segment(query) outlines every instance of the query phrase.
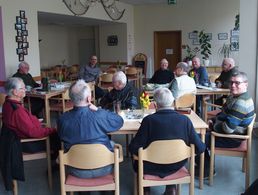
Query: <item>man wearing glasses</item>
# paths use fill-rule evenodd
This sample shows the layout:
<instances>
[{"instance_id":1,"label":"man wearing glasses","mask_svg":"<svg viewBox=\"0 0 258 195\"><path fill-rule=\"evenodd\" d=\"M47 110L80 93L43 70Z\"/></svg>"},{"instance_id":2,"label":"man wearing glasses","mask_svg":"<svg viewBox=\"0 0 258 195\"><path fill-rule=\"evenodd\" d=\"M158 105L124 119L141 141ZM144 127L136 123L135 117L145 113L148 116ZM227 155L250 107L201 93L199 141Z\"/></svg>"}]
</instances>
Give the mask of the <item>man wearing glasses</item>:
<instances>
[{"instance_id":1,"label":"man wearing glasses","mask_svg":"<svg viewBox=\"0 0 258 195\"><path fill-rule=\"evenodd\" d=\"M230 94L227 99L225 104L223 105L222 110L210 123L211 130L215 131L219 133L230 134L246 135L247 131L247 127L251 122L254 116L254 104L252 98L248 93L248 79L246 73L242 72L238 72L233 76L231 77L230 82ZM216 138L215 147L228 148L235 148L240 146L242 140L236 139ZM205 167L204 176L207 177L209 173L209 162L210 158L208 150L206 148L205 155ZM210 145L210 134L206 133L206 144L208 148ZM198 161L198 158L195 159ZM195 171L198 173L198 170Z\"/></svg>"},{"instance_id":2,"label":"man wearing glasses","mask_svg":"<svg viewBox=\"0 0 258 195\"><path fill-rule=\"evenodd\" d=\"M94 56L91 56L89 64L85 65L86 66L81 66L79 73L79 79L83 79L86 83L95 81L97 84L100 73L101 72L99 67L97 67L97 56L93 55ZM95 93L96 99L100 98L104 96L104 91L96 85L95 86Z\"/></svg>"}]
</instances>

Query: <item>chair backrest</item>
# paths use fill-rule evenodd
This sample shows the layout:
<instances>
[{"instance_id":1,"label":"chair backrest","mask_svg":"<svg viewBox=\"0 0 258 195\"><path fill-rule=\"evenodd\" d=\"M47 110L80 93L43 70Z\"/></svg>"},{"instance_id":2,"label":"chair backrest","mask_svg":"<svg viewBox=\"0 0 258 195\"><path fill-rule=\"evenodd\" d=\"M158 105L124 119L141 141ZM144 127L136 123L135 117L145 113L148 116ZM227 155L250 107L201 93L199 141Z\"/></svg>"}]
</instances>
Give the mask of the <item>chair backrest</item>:
<instances>
[{"instance_id":1,"label":"chair backrest","mask_svg":"<svg viewBox=\"0 0 258 195\"><path fill-rule=\"evenodd\" d=\"M254 124L255 123L256 115L257 114L254 114L252 122L248 125L247 130L247 135L251 137L250 138L252 137L252 133Z\"/></svg>"},{"instance_id":2,"label":"chair backrest","mask_svg":"<svg viewBox=\"0 0 258 195\"><path fill-rule=\"evenodd\" d=\"M175 101L175 107L176 109L185 108L189 108L193 107L194 112L195 110L195 105L196 99L196 95L192 93L188 93L190 94L185 94L177 99Z\"/></svg>"},{"instance_id":3,"label":"chair backrest","mask_svg":"<svg viewBox=\"0 0 258 195\"><path fill-rule=\"evenodd\" d=\"M5 100L6 96L6 94L4 93L0 93L0 106L2 106Z\"/></svg>"},{"instance_id":4,"label":"chair backrest","mask_svg":"<svg viewBox=\"0 0 258 195\"><path fill-rule=\"evenodd\" d=\"M108 73L109 73L113 74L117 72L117 68L113 67L109 67L106 71Z\"/></svg>"},{"instance_id":5,"label":"chair backrest","mask_svg":"<svg viewBox=\"0 0 258 195\"><path fill-rule=\"evenodd\" d=\"M137 67L142 68L142 70L143 76L144 74L146 79L147 67L147 57L146 55L142 53L138 53L138 55L137 53L133 59L134 66Z\"/></svg>"},{"instance_id":6,"label":"chair backrest","mask_svg":"<svg viewBox=\"0 0 258 195\"><path fill-rule=\"evenodd\" d=\"M109 73L105 73L107 74L102 74L100 77L100 82L112 83L113 74Z\"/></svg>"},{"instance_id":7,"label":"chair backrest","mask_svg":"<svg viewBox=\"0 0 258 195\"><path fill-rule=\"evenodd\" d=\"M209 81L213 83L214 83L217 78L219 77L220 73L209 73Z\"/></svg>"},{"instance_id":8,"label":"chair backrest","mask_svg":"<svg viewBox=\"0 0 258 195\"><path fill-rule=\"evenodd\" d=\"M175 163L191 157L192 153L191 147L187 146L184 141L179 139L174 139L176 140L161 140L152 142L146 149L140 148L138 152L139 154L139 160L148 161L153 163L166 164ZM175 153L175 150L172 149L177 149Z\"/></svg>"},{"instance_id":9,"label":"chair backrest","mask_svg":"<svg viewBox=\"0 0 258 195\"><path fill-rule=\"evenodd\" d=\"M89 86L91 90L91 100L93 103L94 105L96 103L95 92L95 81L91 82L86 83L89 85Z\"/></svg>"},{"instance_id":10,"label":"chair backrest","mask_svg":"<svg viewBox=\"0 0 258 195\"><path fill-rule=\"evenodd\" d=\"M125 70L125 74L131 76L132 75L136 75L138 73L136 68L134 67L127 67Z\"/></svg>"}]
</instances>

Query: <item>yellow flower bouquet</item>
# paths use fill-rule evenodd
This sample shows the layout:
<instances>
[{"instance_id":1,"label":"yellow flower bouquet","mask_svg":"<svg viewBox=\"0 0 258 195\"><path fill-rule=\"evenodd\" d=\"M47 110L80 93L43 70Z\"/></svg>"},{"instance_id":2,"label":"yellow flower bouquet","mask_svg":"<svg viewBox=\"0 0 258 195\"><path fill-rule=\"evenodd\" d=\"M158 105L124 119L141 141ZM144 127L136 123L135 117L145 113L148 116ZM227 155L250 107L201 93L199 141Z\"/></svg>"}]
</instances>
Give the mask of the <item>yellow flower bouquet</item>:
<instances>
[{"instance_id":1,"label":"yellow flower bouquet","mask_svg":"<svg viewBox=\"0 0 258 195\"><path fill-rule=\"evenodd\" d=\"M140 102L142 110L143 109L148 109L150 104L149 94L145 92L143 92L140 97Z\"/></svg>"}]
</instances>

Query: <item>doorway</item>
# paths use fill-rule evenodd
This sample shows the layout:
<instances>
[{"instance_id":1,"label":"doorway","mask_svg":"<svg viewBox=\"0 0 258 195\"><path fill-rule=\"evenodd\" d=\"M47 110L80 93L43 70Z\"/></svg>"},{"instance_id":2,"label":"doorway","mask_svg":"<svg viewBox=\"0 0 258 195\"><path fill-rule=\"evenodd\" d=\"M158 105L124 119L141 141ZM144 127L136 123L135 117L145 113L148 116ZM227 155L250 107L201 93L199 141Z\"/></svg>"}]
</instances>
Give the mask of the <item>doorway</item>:
<instances>
[{"instance_id":1,"label":"doorway","mask_svg":"<svg viewBox=\"0 0 258 195\"><path fill-rule=\"evenodd\" d=\"M182 32L180 31L157 31L155 32L154 33L154 69L155 71L159 69L161 59L165 58L167 59L169 63L169 67L168 67L172 72L174 71L177 64L177 63L181 61L181 54L182 56L181 48Z\"/></svg>"}]
</instances>

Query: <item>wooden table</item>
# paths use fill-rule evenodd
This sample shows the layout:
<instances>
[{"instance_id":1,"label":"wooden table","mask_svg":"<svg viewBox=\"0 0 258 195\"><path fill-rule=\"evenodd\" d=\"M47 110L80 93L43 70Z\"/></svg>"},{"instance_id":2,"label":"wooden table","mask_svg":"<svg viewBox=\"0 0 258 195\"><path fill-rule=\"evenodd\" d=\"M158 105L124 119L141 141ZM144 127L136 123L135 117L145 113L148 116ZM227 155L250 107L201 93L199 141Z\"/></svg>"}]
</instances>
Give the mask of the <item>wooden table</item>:
<instances>
[{"instance_id":1,"label":"wooden table","mask_svg":"<svg viewBox=\"0 0 258 195\"><path fill-rule=\"evenodd\" d=\"M198 134L199 132L201 136L201 140L205 143L205 138L206 130L208 127L208 126L195 112L191 111L191 113L186 115L192 122L195 129ZM140 124L141 120L133 120L127 119L129 120L125 120L123 126L119 129L121 130L111 133L112 134L127 134L125 135L132 134L136 134L140 126ZM203 187L204 168L204 154L203 152L200 156L200 171L199 176L200 174L199 183L199 188L202 189ZM148 115L149 114L153 113L156 111L152 109L146 111ZM136 112L140 112L138 109Z\"/></svg>"},{"instance_id":2,"label":"wooden table","mask_svg":"<svg viewBox=\"0 0 258 195\"><path fill-rule=\"evenodd\" d=\"M29 109L29 110L31 109L30 100L31 97L43 99L45 103L45 107L46 121L46 125L47 127L51 127L50 113L49 102L49 98L60 95L64 93L66 89L62 89L58 90L53 90L46 92L26 92L26 96L28 97Z\"/></svg>"}]
</instances>

